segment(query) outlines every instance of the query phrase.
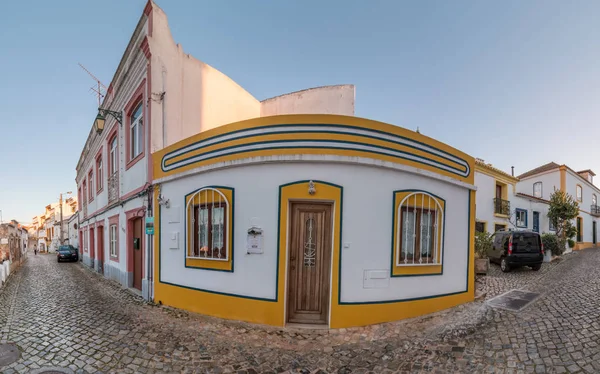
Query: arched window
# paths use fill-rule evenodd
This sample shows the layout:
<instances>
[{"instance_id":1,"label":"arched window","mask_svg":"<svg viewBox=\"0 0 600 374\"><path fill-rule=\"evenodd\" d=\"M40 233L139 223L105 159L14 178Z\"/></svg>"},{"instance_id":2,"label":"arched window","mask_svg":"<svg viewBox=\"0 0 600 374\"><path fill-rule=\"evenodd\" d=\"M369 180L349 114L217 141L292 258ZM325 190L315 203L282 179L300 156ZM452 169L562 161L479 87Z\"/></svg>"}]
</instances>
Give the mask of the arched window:
<instances>
[{"instance_id":1,"label":"arched window","mask_svg":"<svg viewBox=\"0 0 600 374\"><path fill-rule=\"evenodd\" d=\"M533 186L533 196L535 197L542 198L543 196L542 186L542 182L535 182Z\"/></svg>"},{"instance_id":2,"label":"arched window","mask_svg":"<svg viewBox=\"0 0 600 374\"><path fill-rule=\"evenodd\" d=\"M442 245L444 222L444 209L442 203L434 196L426 192L412 192L403 197L397 208L396 215L397 229L396 242L396 266L440 265L442 257Z\"/></svg>"},{"instance_id":3,"label":"arched window","mask_svg":"<svg viewBox=\"0 0 600 374\"><path fill-rule=\"evenodd\" d=\"M223 192L216 188L206 187L197 191L187 198L186 206L186 210L188 233L187 258L207 260L228 261L230 257L229 252L230 243L229 221L231 213L229 200Z\"/></svg>"}]
</instances>

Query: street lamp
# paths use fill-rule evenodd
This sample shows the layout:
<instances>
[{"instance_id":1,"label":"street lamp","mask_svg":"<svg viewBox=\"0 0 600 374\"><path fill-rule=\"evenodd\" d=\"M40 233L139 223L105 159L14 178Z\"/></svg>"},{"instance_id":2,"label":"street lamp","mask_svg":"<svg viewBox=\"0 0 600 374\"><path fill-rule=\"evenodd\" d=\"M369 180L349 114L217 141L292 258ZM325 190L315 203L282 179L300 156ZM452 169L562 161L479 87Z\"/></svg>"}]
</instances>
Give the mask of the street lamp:
<instances>
[{"instance_id":1,"label":"street lamp","mask_svg":"<svg viewBox=\"0 0 600 374\"><path fill-rule=\"evenodd\" d=\"M99 134L101 134L105 127L106 117L107 115L111 115L119 124L122 124L122 116L121 112L112 111L107 109L98 108L98 113L96 118L94 122L94 130Z\"/></svg>"}]
</instances>

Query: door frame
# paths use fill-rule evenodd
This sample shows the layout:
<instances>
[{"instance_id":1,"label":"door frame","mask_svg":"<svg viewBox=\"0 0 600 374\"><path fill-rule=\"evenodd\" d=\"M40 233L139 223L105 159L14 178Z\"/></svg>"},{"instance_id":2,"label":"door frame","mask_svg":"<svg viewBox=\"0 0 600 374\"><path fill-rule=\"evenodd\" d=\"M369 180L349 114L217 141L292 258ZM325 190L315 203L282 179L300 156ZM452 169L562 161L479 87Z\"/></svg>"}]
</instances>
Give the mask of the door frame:
<instances>
[{"instance_id":1,"label":"door frame","mask_svg":"<svg viewBox=\"0 0 600 374\"><path fill-rule=\"evenodd\" d=\"M323 326L330 328L333 299L332 301L333 287L333 267L334 259L335 237L335 230L339 228L335 228L336 206L336 201L332 200L310 199L293 199L291 198L287 200L286 245L285 272L284 308L284 324L293 326L304 325L300 323L292 323L288 322L288 309L289 305L288 301L289 295L289 284L290 280L289 273L289 259L291 251L290 247L292 228L292 222L291 218L292 214L292 205L296 203L320 205L326 205L331 207L331 238L329 280L329 290L328 301L329 299L326 322Z\"/></svg>"},{"instance_id":2,"label":"door frame","mask_svg":"<svg viewBox=\"0 0 600 374\"><path fill-rule=\"evenodd\" d=\"M540 213L537 211L533 211L532 214L532 230L538 233L540 232ZM536 222L537 224L537 231L536 228ZM537 221L536 219L537 216Z\"/></svg>"},{"instance_id":3,"label":"door frame","mask_svg":"<svg viewBox=\"0 0 600 374\"><path fill-rule=\"evenodd\" d=\"M145 247L146 247L143 221L146 211L146 207L140 207L135 209L125 212L126 218L126 236L127 240L126 245L126 272L131 274L131 284L127 284L129 288L133 288L134 280L134 265L135 258L133 244L133 238L134 220L139 219L141 220L141 233L140 237L141 243L140 242L141 260L141 287L143 290L143 282L145 274L145 269L144 265L145 261Z\"/></svg>"},{"instance_id":4,"label":"door frame","mask_svg":"<svg viewBox=\"0 0 600 374\"><path fill-rule=\"evenodd\" d=\"M99 273L104 274L104 257L105 251L104 253L105 248L104 231L104 222L102 222L96 225L96 242L97 244L96 249L96 253L98 265L97 269Z\"/></svg>"},{"instance_id":5,"label":"door frame","mask_svg":"<svg viewBox=\"0 0 600 374\"><path fill-rule=\"evenodd\" d=\"M90 225L89 230L88 228L89 233L88 240L89 242L88 247L90 262L90 264L92 268L93 269L95 265L95 255L96 257L95 248L95 239L96 237L95 232L95 228Z\"/></svg>"}]
</instances>

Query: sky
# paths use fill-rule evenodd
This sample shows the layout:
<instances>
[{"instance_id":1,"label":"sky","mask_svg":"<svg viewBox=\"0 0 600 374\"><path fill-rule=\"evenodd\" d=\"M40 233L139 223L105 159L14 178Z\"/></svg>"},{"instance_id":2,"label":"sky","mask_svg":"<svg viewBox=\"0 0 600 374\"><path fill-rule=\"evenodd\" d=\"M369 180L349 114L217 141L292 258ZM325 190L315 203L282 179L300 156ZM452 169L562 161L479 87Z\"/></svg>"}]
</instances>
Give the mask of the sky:
<instances>
[{"instance_id":1,"label":"sky","mask_svg":"<svg viewBox=\"0 0 600 374\"><path fill-rule=\"evenodd\" d=\"M600 143L593 140L600 135L600 33L597 18L600 2L588 0L573 2L549 0L483 2L476 0L451 1L342 0L156 0L157 4L166 12L173 36L186 52L222 71L260 100L309 87L348 83L356 85L356 115L416 130L509 172L512 165L517 175L552 160L578 170L590 168L600 174ZM145 6L145 0L53 1L34 0L30 1L3 1L0 16L0 209L4 222L13 218L27 223L63 192L75 191L75 168L97 112L97 101L90 89L94 82L77 64L81 63L108 86Z\"/></svg>"}]
</instances>

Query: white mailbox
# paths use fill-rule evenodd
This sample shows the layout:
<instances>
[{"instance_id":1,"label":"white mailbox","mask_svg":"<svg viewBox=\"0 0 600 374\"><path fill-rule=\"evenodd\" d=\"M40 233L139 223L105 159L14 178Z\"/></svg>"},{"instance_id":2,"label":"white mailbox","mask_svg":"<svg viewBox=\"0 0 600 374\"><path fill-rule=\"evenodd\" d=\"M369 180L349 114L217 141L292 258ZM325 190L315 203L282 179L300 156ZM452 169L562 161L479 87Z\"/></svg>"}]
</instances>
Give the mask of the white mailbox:
<instances>
[{"instance_id":1,"label":"white mailbox","mask_svg":"<svg viewBox=\"0 0 600 374\"><path fill-rule=\"evenodd\" d=\"M253 226L248 230L247 237L247 254L263 254L263 230L257 226Z\"/></svg>"}]
</instances>

